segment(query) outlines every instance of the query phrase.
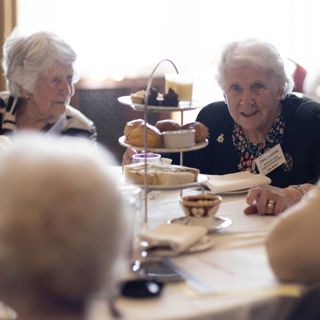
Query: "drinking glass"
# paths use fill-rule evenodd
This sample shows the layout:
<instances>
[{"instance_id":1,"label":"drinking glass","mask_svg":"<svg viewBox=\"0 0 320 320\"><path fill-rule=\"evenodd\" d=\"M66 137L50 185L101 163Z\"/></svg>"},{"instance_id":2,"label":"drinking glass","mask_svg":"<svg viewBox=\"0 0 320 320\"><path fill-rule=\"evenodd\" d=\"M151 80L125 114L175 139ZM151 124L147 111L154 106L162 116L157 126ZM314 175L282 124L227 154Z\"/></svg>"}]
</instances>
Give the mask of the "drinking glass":
<instances>
[{"instance_id":1,"label":"drinking glass","mask_svg":"<svg viewBox=\"0 0 320 320\"><path fill-rule=\"evenodd\" d=\"M165 76L165 90L166 94L169 90L169 88L171 88L176 92L178 96L180 101L192 101L193 83L193 78L189 75L184 74L166 73Z\"/></svg>"},{"instance_id":2,"label":"drinking glass","mask_svg":"<svg viewBox=\"0 0 320 320\"><path fill-rule=\"evenodd\" d=\"M134 257L135 253L138 249L139 245L139 235L143 229L144 223L144 219L142 207L142 192L141 188L135 186L128 185L119 187L119 190L121 194L124 208L125 212L126 213L132 227L131 232L131 246L129 254L131 260Z\"/></svg>"}]
</instances>

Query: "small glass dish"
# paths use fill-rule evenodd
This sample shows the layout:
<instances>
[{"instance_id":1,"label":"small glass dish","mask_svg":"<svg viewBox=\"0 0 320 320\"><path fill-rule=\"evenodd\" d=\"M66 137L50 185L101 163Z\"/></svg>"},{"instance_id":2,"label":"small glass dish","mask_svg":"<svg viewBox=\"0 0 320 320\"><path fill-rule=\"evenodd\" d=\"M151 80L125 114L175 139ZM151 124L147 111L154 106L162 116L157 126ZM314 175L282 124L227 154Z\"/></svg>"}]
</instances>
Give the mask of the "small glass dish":
<instances>
[{"instance_id":1,"label":"small glass dish","mask_svg":"<svg viewBox=\"0 0 320 320\"><path fill-rule=\"evenodd\" d=\"M164 147L168 149L174 148L185 147L190 147L194 145L195 143L195 130L193 129L185 129L187 130L182 130L166 131L162 132L164 144Z\"/></svg>"}]
</instances>

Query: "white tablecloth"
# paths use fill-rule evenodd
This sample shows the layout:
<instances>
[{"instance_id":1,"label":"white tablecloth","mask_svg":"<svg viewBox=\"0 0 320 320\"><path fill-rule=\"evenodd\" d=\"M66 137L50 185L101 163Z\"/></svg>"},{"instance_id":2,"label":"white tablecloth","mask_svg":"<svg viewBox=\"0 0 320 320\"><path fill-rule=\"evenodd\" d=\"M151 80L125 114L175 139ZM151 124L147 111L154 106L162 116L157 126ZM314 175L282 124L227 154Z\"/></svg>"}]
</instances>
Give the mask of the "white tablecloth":
<instances>
[{"instance_id":1,"label":"white tablecloth","mask_svg":"<svg viewBox=\"0 0 320 320\"><path fill-rule=\"evenodd\" d=\"M285 285L278 283L271 270L268 263L264 246L266 236L276 217L270 216L247 216L243 214L243 210L246 206L245 195L239 196L224 196L218 215L230 218L233 222L231 226L226 229L210 235L215 239L215 248L203 252L183 255L173 258L174 262L188 274L192 280L184 282L167 284L164 289L161 297L152 299L138 299L120 298L115 302L125 319L149 320L172 319L224 319L232 320L255 319L284 319L296 297L300 295L300 287L293 285ZM148 226L152 227L176 217L183 216L183 212L179 205L180 191L151 191L148 197ZM191 190L184 190L182 194L190 194L200 191Z\"/></svg>"}]
</instances>

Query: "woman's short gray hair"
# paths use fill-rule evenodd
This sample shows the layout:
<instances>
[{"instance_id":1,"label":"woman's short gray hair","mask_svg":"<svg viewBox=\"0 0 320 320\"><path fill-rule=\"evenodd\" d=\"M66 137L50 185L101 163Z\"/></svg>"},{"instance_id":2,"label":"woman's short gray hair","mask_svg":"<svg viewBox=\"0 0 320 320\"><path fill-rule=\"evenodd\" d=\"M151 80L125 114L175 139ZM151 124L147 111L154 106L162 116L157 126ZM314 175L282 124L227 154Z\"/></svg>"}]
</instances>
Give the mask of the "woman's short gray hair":
<instances>
[{"instance_id":1,"label":"woman's short gray hair","mask_svg":"<svg viewBox=\"0 0 320 320\"><path fill-rule=\"evenodd\" d=\"M67 137L63 138L45 135L20 133L14 138L11 146L0 154L0 259L1 279L15 283L22 281L32 288L48 297L59 299L66 302L84 302L100 290L111 295L119 275L119 270L125 271L125 258L129 251L130 217L126 214L118 184L113 173L114 158L101 147L93 146L91 142L78 138Z\"/></svg>"},{"instance_id":2,"label":"woman's short gray hair","mask_svg":"<svg viewBox=\"0 0 320 320\"><path fill-rule=\"evenodd\" d=\"M223 50L218 67L217 81L221 88L225 91L226 79L228 69L246 66L260 69L270 74L272 78L275 82L279 89L283 89L283 98L293 90L293 81L292 77L286 73L284 62L280 55L274 46L269 43L261 41L257 39L245 39L247 40L233 42L227 45Z\"/></svg>"},{"instance_id":3,"label":"woman's short gray hair","mask_svg":"<svg viewBox=\"0 0 320 320\"><path fill-rule=\"evenodd\" d=\"M75 51L63 40L53 33L45 32L41 32L35 33L30 36L20 36L14 31L4 44L3 49L3 68L7 83L8 88L11 94L18 97L22 95L21 89L24 89L31 93L33 92L38 77L46 73L57 62L67 65L73 65L77 57Z\"/></svg>"}]
</instances>

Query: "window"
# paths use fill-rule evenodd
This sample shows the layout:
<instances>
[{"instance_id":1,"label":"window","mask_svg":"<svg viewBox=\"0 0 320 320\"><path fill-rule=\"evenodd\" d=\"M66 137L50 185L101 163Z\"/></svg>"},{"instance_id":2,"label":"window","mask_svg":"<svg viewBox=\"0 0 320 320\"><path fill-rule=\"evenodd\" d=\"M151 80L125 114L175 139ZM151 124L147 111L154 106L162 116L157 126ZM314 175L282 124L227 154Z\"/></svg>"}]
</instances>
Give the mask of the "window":
<instances>
[{"instance_id":1,"label":"window","mask_svg":"<svg viewBox=\"0 0 320 320\"><path fill-rule=\"evenodd\" d=\"M40 30L50 30L65 38L78 52L80 72L82 76L94 79L110 78L119 80L127 77L148 76L157 62L164 58L172 58L180 71L193 74L196 80L195 94L210 101L220 93L214 83L214 65L222 47L226 43L233 40L250 37L258 37L273 43L283 56L287 56L298 62L308 70L320 71L320 38L318 37L320 4L319 0L271 0L267 1L245 0L226 0L222 1L202 0L117 0L54 0L18 0L18 24L22 30L29 33Z\"/></svg>"}]
</instances>

